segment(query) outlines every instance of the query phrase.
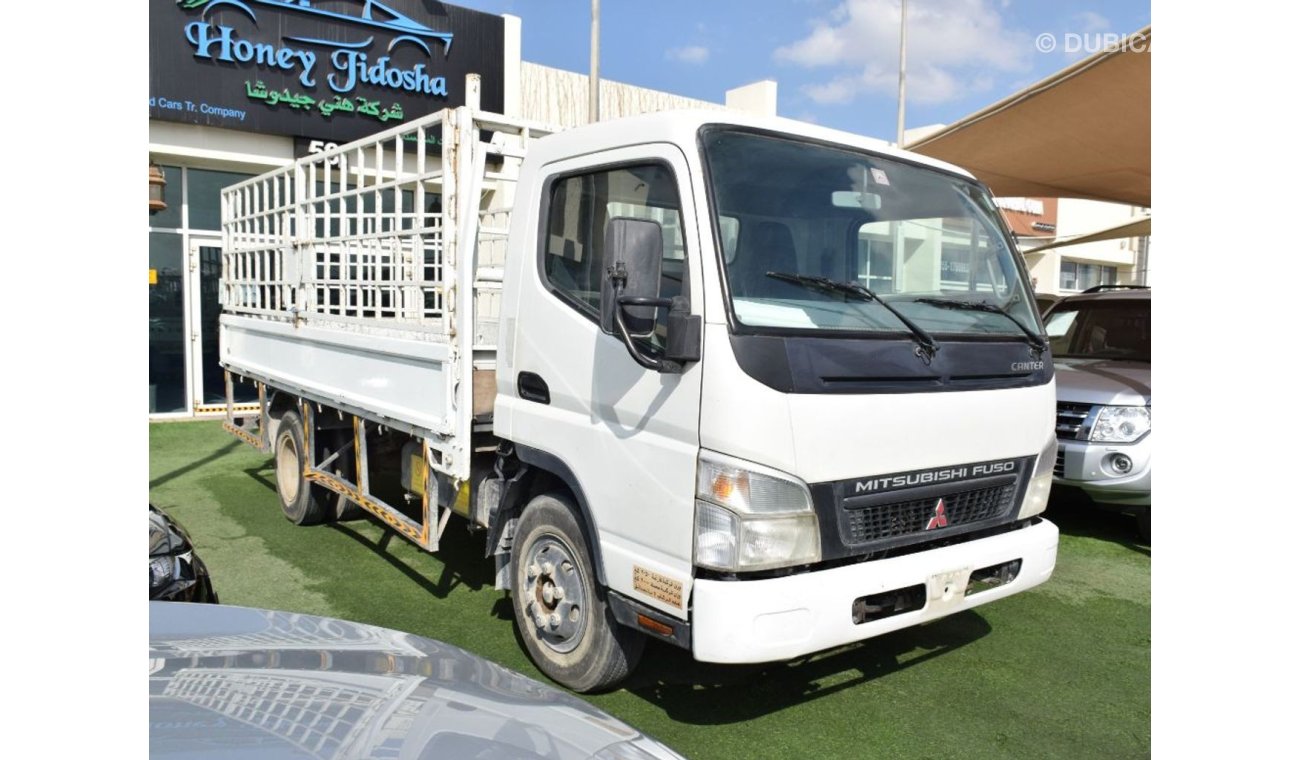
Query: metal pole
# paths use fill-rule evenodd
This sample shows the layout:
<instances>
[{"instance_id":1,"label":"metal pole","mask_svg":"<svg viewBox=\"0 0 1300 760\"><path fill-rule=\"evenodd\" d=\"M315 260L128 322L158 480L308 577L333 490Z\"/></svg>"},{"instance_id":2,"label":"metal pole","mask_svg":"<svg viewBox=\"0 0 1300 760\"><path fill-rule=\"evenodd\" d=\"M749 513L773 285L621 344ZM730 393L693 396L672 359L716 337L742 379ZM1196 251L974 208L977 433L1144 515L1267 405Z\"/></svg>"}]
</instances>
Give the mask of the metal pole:
<instances>
[{"instance_id":1,"label":"metal pole","mask_svg":"<svg viewBox=\"0 0 1300 760\"><path fill-rule=\"evenodd\" d=\"M589 122L593 123L599 121L600 117L599 74L599 0L592 0L591 9L591 32L589 94Z\"/></svg>"},{"instance_id":2,"label":"metal pole","mask_svg":"<svg viewBox=\"0 0 1300 760\"><path fill-rule=\"evenodd\" d=\"M900 0L900 34L897 138L897 147L902 150L904 139L905 79L906 44L906 0ZM906 249L906 240L901 223L893 220L890 224L893 244L893 261L894 269L893 288L896 292L905 290L912 286L909 282L904 282Z\"/></svg>"},{"instance_id":3,"label":"metal pole","mask_svg":"<svg viewBox=\"0 0 1300 760\"><path fill-rule=\"evenodd\" d=\"M906 53L906 0L900 0L900 39L898 101L897 146L902 150L904 141L905 105L905 75Z\"/></svg>"}]
</instances>

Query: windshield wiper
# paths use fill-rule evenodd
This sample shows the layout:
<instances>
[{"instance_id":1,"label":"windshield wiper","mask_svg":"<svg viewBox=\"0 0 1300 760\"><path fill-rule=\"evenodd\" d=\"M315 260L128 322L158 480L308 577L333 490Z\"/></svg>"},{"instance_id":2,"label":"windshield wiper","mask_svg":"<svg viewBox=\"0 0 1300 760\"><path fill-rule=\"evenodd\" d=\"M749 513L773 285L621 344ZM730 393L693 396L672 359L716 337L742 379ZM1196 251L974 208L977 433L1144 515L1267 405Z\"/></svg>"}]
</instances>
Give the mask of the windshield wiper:
<instances>
[{"instance_id":1,"label":"windshield wiper","mask_svg":"<svg viewBox=\"0 0 1300 760\"><path fill-rule=\"evenodd\" d=\"M835 281L825 277L792 273L768 271L766 276L812 289L843 294L868 302L874 301L884 307L909 329L920 351L924 353L927 363L939 349L939 345L931 335L893 307L868 288L860 283Z\"/></svg>"},{"instance_id":2,"label":"windshield wiper","mask_svg":"<svg viewBox=\"0 0 1300 760\"><path fill-rule=\"evenodd\" d=\"M961 301L926 297L919 297L912 301L949 309L975 311L1000 314L1009 320L1024 333L1033 347L1040 353L1047 349L1048 345L1046 341L1017 318L1003 308L984 301L978 302Z\"/></svg>"}]
</instances>

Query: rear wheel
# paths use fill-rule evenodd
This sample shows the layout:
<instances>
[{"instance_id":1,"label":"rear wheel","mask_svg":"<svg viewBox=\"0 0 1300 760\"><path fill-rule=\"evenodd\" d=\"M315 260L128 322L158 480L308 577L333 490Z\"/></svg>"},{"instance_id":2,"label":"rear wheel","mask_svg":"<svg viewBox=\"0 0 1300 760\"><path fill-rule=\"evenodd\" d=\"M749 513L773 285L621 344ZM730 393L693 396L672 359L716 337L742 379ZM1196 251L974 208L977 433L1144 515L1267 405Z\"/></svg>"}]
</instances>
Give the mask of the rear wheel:
<instances>
[{"instance_id":1,"label":"rear wheel","mask_svg":"<svg viewBox=\"0 0 1300 760\"><path fill-rule=\"evenodd\" d=\"M348 445L353 435L351 429L334 429L317 431L319 461L323 462L338 451L343 451L326 469L341 478L356 484L356 454ZM350 499L323 486L315 485L317 500L325 504L333 521L356 520L367 514L360 506Z\"/></svg>"},{"instance_id":2,"label":"rear wheel","mask_svg":"<svg viewBox=\"0 0 1300 760\"><path fill-rule=\"evenodd\" d=\"M280 419L276 433L274 447L276 483L283 513L287 519L298 525L311 525L323 522L330 516L324 505L317 497L319 490L304 477L304 454L305 450L303 422L295 411L286 411Z\"/></svg>"},{"instance_id":3,"label":"rear wheel","mask_svg":"<svg viewBox=\"0 0 1300 760\"><path fill-rule=\"evenodd\" d=\"M597 585L583 530L573 505L565 496L549 494L536 497L526 506L517 528L511 556L512 594L516 623L531 659L547 676L577 692L590 692L611 688L624 679L638 663L645 643L642 634L617 624L605 601L604 590Z\"/></svg>"}]
</instances>

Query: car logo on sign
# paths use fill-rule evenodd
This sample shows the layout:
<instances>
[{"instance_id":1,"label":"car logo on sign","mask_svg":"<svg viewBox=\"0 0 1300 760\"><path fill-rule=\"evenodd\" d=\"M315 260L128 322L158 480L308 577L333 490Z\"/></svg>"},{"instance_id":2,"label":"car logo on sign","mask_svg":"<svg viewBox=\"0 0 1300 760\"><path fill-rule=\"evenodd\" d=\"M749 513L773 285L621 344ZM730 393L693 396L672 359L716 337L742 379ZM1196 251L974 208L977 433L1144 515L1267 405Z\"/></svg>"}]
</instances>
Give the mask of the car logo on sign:
<instances>
[{"instance_id":1,"label":"car logo on sign","mask_svg":"<svg viewBox=\"0 0 1300 760\"><path fill-rule=\"evenodd\" d=\"M948 526L949 522L946 516L945 503L941 497L936 503L934 513L928 522L925 527L926 531Z\"/></svg>"}]
</instances>

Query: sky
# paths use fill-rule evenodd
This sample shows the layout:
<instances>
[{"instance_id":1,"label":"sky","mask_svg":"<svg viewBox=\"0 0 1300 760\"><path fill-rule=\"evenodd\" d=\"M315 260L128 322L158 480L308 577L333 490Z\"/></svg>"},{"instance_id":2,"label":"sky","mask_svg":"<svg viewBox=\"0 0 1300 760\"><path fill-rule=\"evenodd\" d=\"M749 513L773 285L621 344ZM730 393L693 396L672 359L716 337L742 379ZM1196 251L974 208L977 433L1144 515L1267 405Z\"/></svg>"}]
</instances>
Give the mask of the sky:
<instances>
[{"instance_id":1,"label":"sky","mask_svg":"<svg viewBox=\"0 0 1300 760\"><path fill-rule=\"evenodd\" d=\"M602 0L600 77L713 102L723 102L727 90L766 78L778 82L778 114L889 140L897 135L899 0ZM1151 23L1150 3L1112 0L908 0L907 128L954 122L1096 51L1106 35L1131 34ZM526 61L584 73L589 71L590 0L460 0L452 4L522 18L523 57Z\"/></svg>"}]
</instances>

